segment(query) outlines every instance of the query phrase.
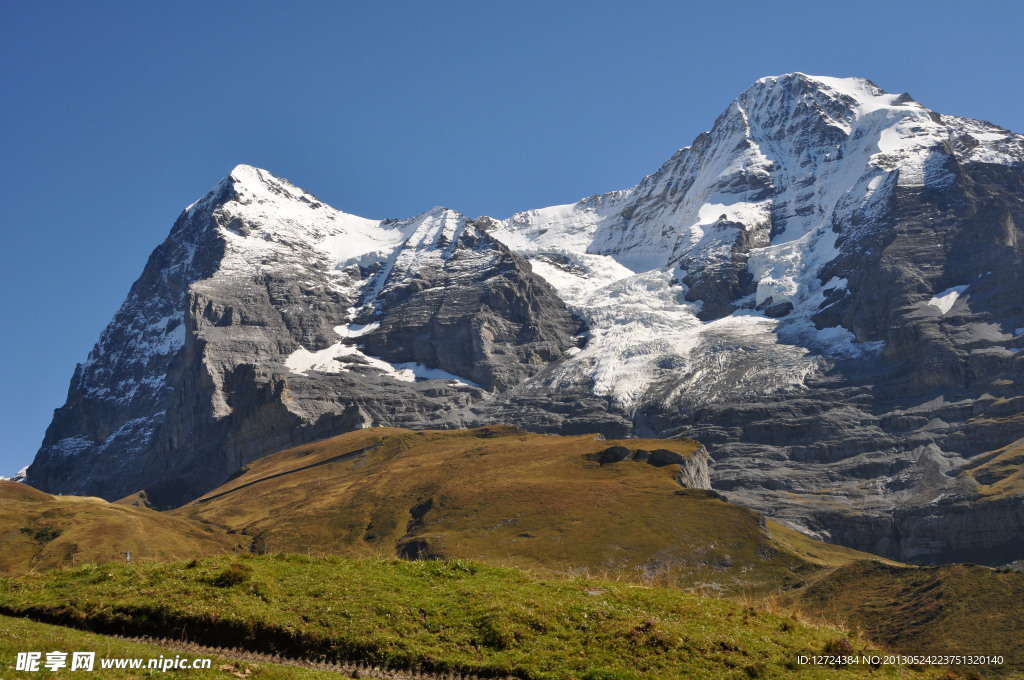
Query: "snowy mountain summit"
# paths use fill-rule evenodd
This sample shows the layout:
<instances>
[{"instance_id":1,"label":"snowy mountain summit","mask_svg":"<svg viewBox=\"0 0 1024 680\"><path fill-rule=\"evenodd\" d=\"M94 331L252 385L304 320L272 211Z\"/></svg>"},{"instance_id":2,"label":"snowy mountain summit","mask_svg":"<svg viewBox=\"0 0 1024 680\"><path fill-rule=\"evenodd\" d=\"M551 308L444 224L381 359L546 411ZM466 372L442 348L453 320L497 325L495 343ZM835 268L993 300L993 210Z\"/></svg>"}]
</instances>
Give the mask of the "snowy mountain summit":
<instances>
[{"instance_id":1,"label":"snowy mountain summit","mask_svg":"<svg viewBox=\"0 0 1024 680\"><path fill-rule=\"evenodd\" d=\"M1024 557L1019 462L1012 452L1024 433L1019 416L1024 399L1024 300L1019 285L1024 269L1024 137L992 124L934 113L906 95L888 94L867 80L790 75L761 79L734 101L711 127L635 187L497 220L436 208L408 220L369 220L338 211L267 171L242 165L182 214L72 382L67 404L57 411L26 481L46 490L119 497L143 488L164 506L184 502L213 487L250 460L291 445L369 425L454 427L501 421L549 432L693 437L708 445L716 463L711 482L731 497L823 538L907 560L969 559L994 563Z\"/></svg>"}]
</instances>

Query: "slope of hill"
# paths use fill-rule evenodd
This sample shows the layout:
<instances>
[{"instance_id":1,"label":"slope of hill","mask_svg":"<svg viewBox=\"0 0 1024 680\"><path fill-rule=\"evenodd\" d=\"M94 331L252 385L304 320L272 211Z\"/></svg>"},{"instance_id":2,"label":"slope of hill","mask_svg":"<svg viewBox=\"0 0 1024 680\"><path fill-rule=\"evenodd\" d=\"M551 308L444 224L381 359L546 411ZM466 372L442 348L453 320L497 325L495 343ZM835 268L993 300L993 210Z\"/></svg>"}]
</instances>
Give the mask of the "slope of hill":
<instances>
[{"instance_id":1,"label":"slope of hill","mask_svg":"<svg viewBox=\"0 0 1024 680\"><path fill-rule=\"evenodd\" d=\"M898 564L813 539L719 498L713 491L680 487L678 470L623 458L627 451L672 450L699 462L702 449L691 440L596 440L592 435L563 437L529 434L507 426L455 431L362 430L282 452L252 463L226 484L176 512L248 533L258 551L424 558L468 558L494 564L560 573L603 574L636 583L658 583L731 598L762 600L824 620L845 622L892 650L908 654L987 654L1004 656L1004 665L987 671L999 674L1024 670L1024 652L1018 640L1024 573L999 573L986 567L916 567Z\"/></svg>"},{"instance_id":2,"label":"slope of hill","mask_svg":"<svg viewBox=\"0 0 1024 680\"><path fill-rule=\"evenodd\" d=\"M231 552L239 547L238 540L217 527L184 518L169 516L144 507L108 502L98 498L65 496L53 496L16 482L0 481L0 575L13 575L75 564L124 561L126 552L131 552L134 561L183 559Z\"/></svg>"},{"instance_id":3,"label":"slope of hill","mask_svg":"<svg viewBox=\"0 0 1024 680\"><path fill-rule=\"evenodd\" d=\"M996 677L1024 670L1016 621L1024 620L1024 574L996 572L984 567L909 567L818 541L721 499L706 486L708 461L701 445L688 440L604 440L588 435L566 437L526 433L506 425L469 430L417 431L389 428L361 430L281 452L246 465L227 483L189 505L168 513L153 512L138 495L111 505L97 499L55 498L13 482L3 487L5 516L27 525L19 540L56 543L70 531L79 543L95 544L111 537L110 517L127 518L145 535L145 544L178 545L179 556L225 551L231 540L246 553L226 560L161 567L138 562L122 574L117 563L89 567L0 584L0 610L103 631L160 634L161 627L187 625L191 633L211 636L208 642L349 658L428 667L482 669L449 647L451 630L443 628L400 651L377 641L352 648L351 632L328 644L318 633L309 639L278 623L293 616L312 621L302 601L335 596L317 578L369 579L376 583L365 596L397 607L392 595L406 588L427 587L439 598L461 597L451 581L484 569L495 581L489 588L514 591L523 581L562 582L574 574L585 593L608 589L592 577L615 578L616 588L726 596L678 606L729 609L728 620L702 624L740 650L745 666L729 655L691 647L686 667L714 678L740 669L757 677L780 677L799 668L777 650L742 646L734 641L764 612L793 613L797 620L841 621L894 651L910 654L984 653L1003 656L1004 664L985 669ZM536 622L508 603L493 601L484 635L494 634L502 650L516 644L520 657L535 656L555 644L529 632ZM661 673L651 660L629 661L625 671L607 663L602 655L630 654L600 635L583 656L593 672ZM224 609L235 589L262 601L258 630L246 638ZM163 584L181 579L191 594L197 584L211 592L213 618L197 620ZM108 602L106 588L123 588L118 579L131 579L138 602L118 601L118 616L90 608L90 602ZM338 558L414 557L422 567L378 560L353 565ZM417 612L399 607L390 623L406 634ZM445 617L470 616L475 611L465 595ZM660 640L640 623L630 631L637 640ZM253 568L248 551L276 554ZM363 600L346 618L374 615ZM498 662L503 671L525 668L504 655ZM36 569L67 564L45 562L37 545ZM465 558L524 570L493 570ZM11 514L23 506L37 507L36 514ZM787 635L795 623L773 619ZM169 558L167 553L140 556L153 560ZM583 671L561 669L566 678Z\"/></svg>"},{"instance_id":4,"label":"slope of hill","mask_svg":"<svg viewBox=\"0 0 1024 680\"><path fill-rule=\"evenodd\" d=\"M157 636L186 628L191 641L329 660L365 660L395 668L546 680L628 680L672 678L738 679L791 677L820 678L940 678L940 669L895 665L800 665L800 656L881 652L835 627L811 625L722 600L704 598L681 591L596 579L541 576L468 562L351 560L278 555L210 558L195 562L77 569L62 573L0 580L0 611L113 632L125 630Z\"/></svg>"},{"instance_id":5,"label":"slope of hill","mask_svg":"<svg viewBox=\"0 0 1024 680\"><path fill-rule=\"evenodd\" d=\"M916 654L1002 655L1005 659L1005 670L1024 674L1024 617L1020 608L1024 602L1024 573L1007 570L996 570L976 565L946 565L935 567L913 567L872 562L855 562L840 568L801 593L801 605L824 616L844 621L870 638L891 648L910 651Z\"/></svg>"},{"instance_id":6,"label":"slope of hill","mask_svg":"<svg viewBox=\"0 0 1024 680\"><path fill-rule=\"evenodd\" d=\"M822 568L872 556L807 539L693 484L706 479L706 452L692 440L599 440L592 435L564 436L534 435L504 425L457 431L415 431L385 428L358 431L281 452L247 465L231 481L173 514L210 522L251 537L256 551L422 558L467 558L511 566L622 575L631 578L695 585L715 591L764 591L796 587Z\"/></svg>"}]
</instances>

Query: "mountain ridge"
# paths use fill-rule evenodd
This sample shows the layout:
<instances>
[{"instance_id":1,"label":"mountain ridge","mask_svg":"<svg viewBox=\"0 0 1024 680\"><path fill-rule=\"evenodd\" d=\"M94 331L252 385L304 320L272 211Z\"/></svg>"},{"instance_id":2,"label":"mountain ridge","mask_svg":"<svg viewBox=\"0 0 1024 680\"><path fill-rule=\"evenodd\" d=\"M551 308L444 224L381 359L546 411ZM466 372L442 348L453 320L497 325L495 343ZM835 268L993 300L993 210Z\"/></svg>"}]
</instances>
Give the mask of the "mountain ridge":
<instances>
[{"instance_id":1,"label":"mountain ridge","mask_svg":"<svg viewBox=\"0 0 1024 680\"><path fill-rule=\"evenodd\" d=\"M974 550L1011 558L1024 522L1013 496L987 502L965 466L1024 437L1020 422L1004 412L1020 398L1023 309L1012 283L1022 272L1024 138L994 125L932 112L908 96L887 94L867 80L791 75L761 79L733 101L712 127L634 187L497 220L436 208L408 220L367 220L337 210L265 171L242 164L182 214L73 382L27 478L45 489L124 496L142 487L163 506L179 504L221 481L246 462L279 449L362 426L462 427L498 421L565 434L599 431L611 436L693 436L708 445L715 460L712 482L735 499L819 537L904 560L933 559ZM985 527L994 520L1005 526L996 536ZM949 523L968 528L952 537Z\"/></svg>"}]
</instances>

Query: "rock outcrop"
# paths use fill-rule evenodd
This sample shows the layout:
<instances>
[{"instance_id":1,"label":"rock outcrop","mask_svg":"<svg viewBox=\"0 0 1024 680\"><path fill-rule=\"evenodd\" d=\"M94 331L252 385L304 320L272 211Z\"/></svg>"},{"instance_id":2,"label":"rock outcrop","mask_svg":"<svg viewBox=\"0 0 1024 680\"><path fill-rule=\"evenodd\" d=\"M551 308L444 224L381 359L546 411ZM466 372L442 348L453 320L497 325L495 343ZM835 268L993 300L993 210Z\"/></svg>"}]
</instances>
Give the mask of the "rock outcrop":
<instances>
[{"instance_id":1,"label":"rock outcrop","mask_svg":"<svg viewBox=\"0 0 1024 680\"><path fill-rule=\"evenodd\" d=\"M674 477L679 484L685 488L693 488L711 490L709 467L710 457L704 446L699 446L693 453L688 455L665 449L657 449L650 451L643 449L633 450L625 446L617 445L608 448L598 454L598 462L603 465L628 461L647 464L658 467L674 466L677 471Z\"/></svg>"}]
</instances>

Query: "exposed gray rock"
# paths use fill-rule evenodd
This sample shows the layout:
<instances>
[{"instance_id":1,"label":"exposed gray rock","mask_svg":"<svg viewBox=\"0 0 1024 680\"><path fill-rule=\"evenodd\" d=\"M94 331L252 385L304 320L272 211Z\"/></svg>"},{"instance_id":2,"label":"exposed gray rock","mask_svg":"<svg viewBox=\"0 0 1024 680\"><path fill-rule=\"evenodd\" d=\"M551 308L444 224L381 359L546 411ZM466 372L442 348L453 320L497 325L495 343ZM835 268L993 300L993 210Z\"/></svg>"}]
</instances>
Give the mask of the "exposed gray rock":
<instances>
[{"instance_id":1,"label":"exposed gray rock","mask_svg":"<svg viewBox=\"0 0 1024 680\"><path fill-rule=\"evenodd\" d=\"M705 447L701 445L692 455L677 463L679 472L675 479L683 486L689 488L711 490L712 486L709 469L710 457Z\"/></svg>"},{"instance_id":2,"label":"exposed gray rock","mask_svg":"<svg viewBox=\"0 0 1024 680\"><path fill-rule=\"evenodd\" d=\"M183 503L226 480L240 465L287 447L369 425L446 428L490 422L491 391L508 390L576 346L582 326L527 264L455 212L437 209L417 218L380 227L400 247L381 264L374 252L357 254L349 266L330 250L354 218L330 209L288 183L254 168L241 166L181 216L84 365L77 367L66 406L58 410L29 474L33 485L56 492L90 494L116 499L143 488L159 508Z\"/></svg>"},{"instance_id":3,"label":"exposed gray rock","mask_svg":"<svg viewBox=\"0 0 1024 680\"><path fill-rule=\"evenodd\" d=\"M659 466L663 466L673 464L682 464L687 460L687 456L676 452L664 449L657 449L652 451L647 462L652 465Z\"/></svg>"},{"instance_id":4,"label":"exposed gray rock","mask_svg":"<svg viewBox=\"0 0 1024 680\"><path fill-rule=\"evenodd\" d=\"M413 252L390 269L363 321L380 323L378 328L360 338L367 352L395 364L413 362L441 369L469 379L489 391L504 392L521 383L578 345L574 337L584 330L583 324L569 313L550 285L532 274L530 265L462 216L456 216L455 236L438 257L430 257L436 244L430 243L428 252ZM371 279L367 286L373 287L377 282Z\"/></svg>"},{"instance_id":5,"label":"exposed gray rock","mask_svg":"<svg viewBox=\"0 0 1024 680\"><path fill-rule=\"evenodd\" d=\"M763 309L765 316L772 318L781 318L793 311L794 307L793 302L785 301L775 304L769 305Z\"/></svg>"},{"instance_id":6,"label":"exposed gray rock","mask_svg":"<svg viewBox=\"0 0 1024 680\"><path fill-rule=\"evenodd\" d=\"M598 454L598 460L601 465L624 461L633 460L634 452L629 448L622 446L612 446Z\"/></svg>"}]
</instances>

